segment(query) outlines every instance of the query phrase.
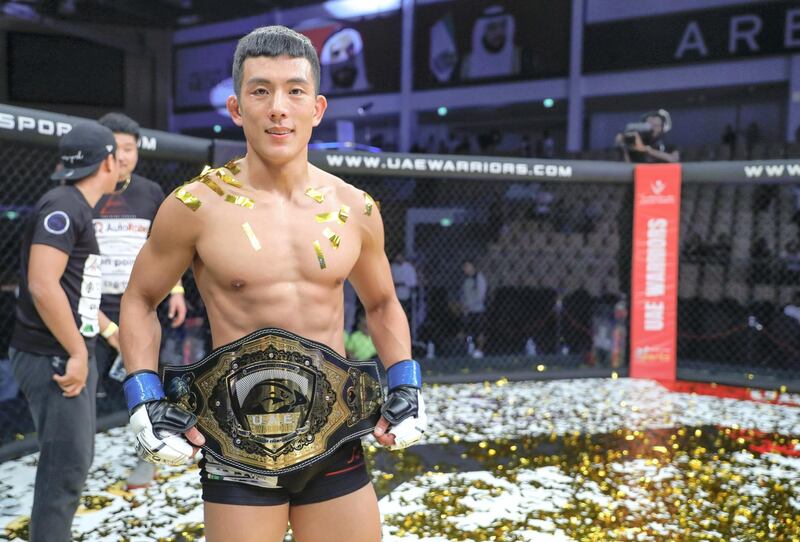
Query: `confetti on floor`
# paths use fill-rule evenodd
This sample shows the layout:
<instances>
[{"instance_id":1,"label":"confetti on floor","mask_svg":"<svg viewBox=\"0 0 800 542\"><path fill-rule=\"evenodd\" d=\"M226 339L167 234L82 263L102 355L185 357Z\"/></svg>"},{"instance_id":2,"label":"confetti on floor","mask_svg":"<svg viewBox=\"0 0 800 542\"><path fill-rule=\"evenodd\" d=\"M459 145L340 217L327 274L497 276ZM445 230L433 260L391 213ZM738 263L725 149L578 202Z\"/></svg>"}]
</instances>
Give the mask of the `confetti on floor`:
<instances>
[{"instance_id":1,"label":"confetti on floor","mask_svg":"<svg viewBox=\"0 0 800 542\"><path fill-rule=\"evenodd\" d=\"M549 542L633 540L791 541L800 539L800 407L785 406L669 392L653 381L627 379L536 382L512 382L502 379L494 382L426 387L425 394L432 427L421 445L394 454L368 446L374 482L379 495L386 542L443 542L452 540ZM197 466L161 468L156 484L148 488L125 492L124 479L135 463L127 428L117 428L96 436L96 455L81 507L73 525L74 540L95 542L160 540L171 542L202 540L202 504ZM0 464L0 539L25 539L37 455Z\"/></svg>"}]
</instances>

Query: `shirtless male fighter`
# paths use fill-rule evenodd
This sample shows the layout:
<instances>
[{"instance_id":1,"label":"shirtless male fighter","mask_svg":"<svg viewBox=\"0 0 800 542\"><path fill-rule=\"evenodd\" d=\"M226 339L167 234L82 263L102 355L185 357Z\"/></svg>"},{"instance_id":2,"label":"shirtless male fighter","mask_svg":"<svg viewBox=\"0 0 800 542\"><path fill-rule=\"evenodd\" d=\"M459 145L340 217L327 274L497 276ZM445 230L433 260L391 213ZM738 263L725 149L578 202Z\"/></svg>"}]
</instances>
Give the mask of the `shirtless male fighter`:
<instances>
[{"instance_id":1,"label":"shirtless male fighter","mask_svg":"<svg viewBox=\"0 0 800 542\"><path fill-rule=\"evenodd\" d=\"M188 460L207 439L194 426L194 415L166 399L156 370L160 330L154 309L190 264L209 317L215 352L228 352L266 328L281 328L343 357L343 282L349 278L365 308L369 331L388 376L388 394L373 434L381 445L399 449L418 441L426 425L419 364L411 359L409 325L394 291L379 208L369 195L308 163L307 145L328 104L319 92L320 63L309 39L284 27L272 26L256 29L239 41L233 64L235 96L228 97L227 107L235 123L242 127L247 140L247 156L181 187L163 203L155 219L149 239L138 255L121 308L121 343L128 376L124 385L139 452L152 460L175 464ZM289 522L297 542L376 542L382 537L376 496L365 468L360 441L354 438L307 467L285 476L271 477L233 468L205 452L201 466L207 542L282 541ZM273 384L263 400L274 403L291 400L288 388Z\"/></svg>"}]
</instances>

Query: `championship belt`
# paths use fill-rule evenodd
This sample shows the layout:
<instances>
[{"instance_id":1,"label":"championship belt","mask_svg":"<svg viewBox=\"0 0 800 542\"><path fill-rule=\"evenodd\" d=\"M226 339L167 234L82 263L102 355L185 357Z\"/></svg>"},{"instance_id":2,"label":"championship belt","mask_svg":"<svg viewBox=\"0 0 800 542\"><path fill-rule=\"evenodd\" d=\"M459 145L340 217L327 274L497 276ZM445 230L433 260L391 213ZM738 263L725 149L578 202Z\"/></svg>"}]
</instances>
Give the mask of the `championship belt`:
<instances>
[{"instance_id":1,"label":"championship belt","mask_svg":"<svg viewBox=\"0 0 800 542\"><path fill-rule=\"evenodd\" d=\"M221 463L253 474L272 476L293 472L328 456L344 443L372 432L379 419L383 396L377 362L348 361L325 345L277 328L265 328L252 333L239 340L216 349L203 359L188 366L167 366L162 369L164 388L169 399L197 416L197 427L207 440L202 449Z\"/></svg>"}]
</instances>

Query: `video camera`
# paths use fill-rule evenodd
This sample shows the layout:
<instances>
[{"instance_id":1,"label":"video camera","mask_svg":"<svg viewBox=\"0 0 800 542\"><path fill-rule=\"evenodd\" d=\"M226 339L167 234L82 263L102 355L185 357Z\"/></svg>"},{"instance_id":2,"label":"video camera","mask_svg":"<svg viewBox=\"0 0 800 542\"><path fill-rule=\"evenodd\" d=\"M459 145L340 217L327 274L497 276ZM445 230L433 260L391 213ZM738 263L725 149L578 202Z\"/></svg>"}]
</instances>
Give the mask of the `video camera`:
<instances>
[{"instance_id":1,"label":"video camera","mask_svg":"<svg viewBox=\"0 0 800 542\"><path fill-rule=\"evenodd\" d=\"M635 138L637 133L640 137L643 144L648 145L654 141L653 125L646 119L653 117L661 117L663 124L662 135L668 132L672 128L671 118L668 112L662 108L658 110L649 112L643 115L639 122L628 123L623 132L623 138L626 146L631 147L635 145Z\"/></svg>"}]
</instances>

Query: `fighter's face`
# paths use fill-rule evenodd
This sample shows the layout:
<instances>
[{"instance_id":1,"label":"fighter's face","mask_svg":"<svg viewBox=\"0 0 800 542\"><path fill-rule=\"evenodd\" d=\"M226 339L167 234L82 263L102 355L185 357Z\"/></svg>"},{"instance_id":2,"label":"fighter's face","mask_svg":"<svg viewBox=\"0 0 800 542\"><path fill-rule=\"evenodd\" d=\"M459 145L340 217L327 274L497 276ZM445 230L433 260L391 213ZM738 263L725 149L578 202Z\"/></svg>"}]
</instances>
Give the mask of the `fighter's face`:
<instances>
[{"instance_id":1,"label":"fighter's face","mask_svg":"<svg viewBox=\"0 0 800 542\"><path fill-rule=\"evenodd\" d=\"M496 53L502 50L505 45L507 37L506 22L506 18L504 17L487 22L482 39L485 49L490 52Z\"/></svg>"},{"instance_id":2,"label":"fighter's face","mask_svg":"<svg viewBox=\"0 0 800 542\"><path fill-rule=\"evenodd\" d=\"M115 133L114 136L117 146L116 156L118 161L119 169L119 180L123 180L128 179L136 167L138 160L138 150L136 138L133 135L121 133Z\"/></svg>"},{"instance_id":3,"label":"fighter's face","mask_svg":"<svg viewBox=\"0 0 800 542\"><path fill-rule=\"evenodd\" d=\"M313 129L321 120L327 105L325 97L315 94L315 83L310 63L307 59L283 56L247 58L244 62L242 84L239 100L234 95L228 98L227 107L235 123L242 126L250 148L263 158L275 163L286 162L306 150Z\"/></svg>"}]
</instances>

